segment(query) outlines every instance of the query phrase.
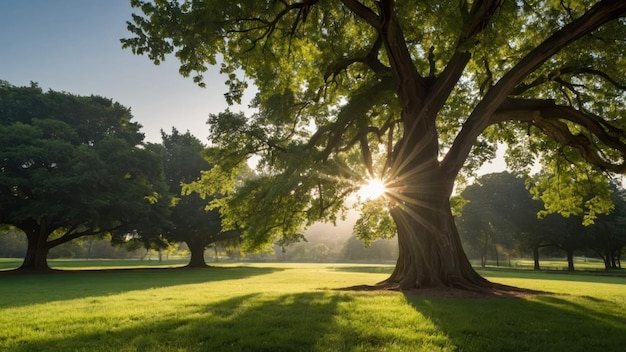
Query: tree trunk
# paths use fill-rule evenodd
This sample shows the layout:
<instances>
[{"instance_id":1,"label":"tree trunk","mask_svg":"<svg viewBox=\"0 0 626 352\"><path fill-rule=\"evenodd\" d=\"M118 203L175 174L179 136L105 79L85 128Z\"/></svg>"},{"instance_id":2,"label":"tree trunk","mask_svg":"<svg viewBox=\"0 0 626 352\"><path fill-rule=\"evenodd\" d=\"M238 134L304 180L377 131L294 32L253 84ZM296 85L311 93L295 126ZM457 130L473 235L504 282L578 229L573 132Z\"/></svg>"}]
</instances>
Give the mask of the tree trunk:
<instances>
[{"instance_id":1,"label":"tree trunk","mask_svg":"<svg viewBox=\"0 0 626 352\"><path fill-rule=\"evenodd\" d=\"M207 267L207 265L204 257L205 245L203 241L196 241L190 240L186 242L191 254L190 263L189 261L188 267L201 268Z\"/></svg>"},{"instance_id":2,"label":"tree trunk","mask_svg":"<svg viewBox=\"0 0 626 352\"><path fill-rule=\"evenodd\" d=\"M487 263L487 253L489 240L488 236L485 235L484 245L483 248L481 258L481 267L484 268L486 267Z\"/></svg>"},{"instance_id":3,"label":"tree trunk","mask_svg":"<svg viewBox=\"0 0 626 352\"><path fill-rule=\"evenodd\" d=\"M22 264L17 270L42 271L48 271L50 268L47 262L47 257L50 247L47 241L50 234L47 230L45 218L39 223L33 220L25 224L19 228L26 233L27 239L27 250Z\"/></svg>"},{"instance_id":4,"label":"tree trunk","mask_svg":"<svg viewBox=\"0 0 626 352\"><path fill-rule=\"evenodd\" d=\"M610 261L611 265L611 269L618 269L618 262L619 254L621 249L617 249L613 248L610 254L611 255L611 259Z\"/></svg>"},{"instance_id":5,"label":"tree trunk","mask_svg":"<svg viewBox=\"0 0 626 352\"><path fill-rule=\"evenodd\" d=\"M574 264L573 257L574 251L572 250L566 250L567 253L568 271L574 271Z\"/></svg>"},{"instance_id":6,"label":"tree trunk","mask_svg":"<svg viewBox=\"0 0 626 352\"><path fill-rule=\"evenodd\" d=\"M610 248L609 249L606 245L603 252L600 252L600 254L603 260L605 266L605 270L607 270L607 271L611 269L611 260L612 254Z\"/></svg>"},{"instance_id":7,"label":"tree trunk","mask_svg":"<svg viewBox=\"0 0 626 352\"><path fill-rule=\"evenodd\" d=\"M539 253L539 246L534 246L533 249L534 268L535 271L539 271L540 270Z\"/></svg>"},{"instance_id":8,"label":"tree trunk","mask_svg":"<svg viewBox=\"0 0 626 352\"><path fill-rule=\"evenodd\" d=\"M431 199L424 205L425 198L415 202L424 206L410 205L396 205L390 211L398 230L399 256L394 271L388 279L380 283L382 285L397 286L402 289L409 289L431 287L452 287L477 290L491 286L489 282L478 274L472 267L463 250L450 208L449 200L445 198Z\"/></svg>"},{"instance_id":9,"label":"tree trunk","mask_svg":"<svg viewBox=\"0 0 626 352\"><path fill-rule=\"evenodd\" d=\"M51 270L47 262L47 257L49 250L45 245L41 246L34 242L29 241L26 254L23 262L19 269L20 270L46 271Z\"/></svg>"},{"instance_id":10,"label":"tree trunk","mask_svg":"<svg viewBox=\"0 0 626 352\"><path fill-rule=\"evenodd\" d=\"M383 41L398 85L397 91L402 111L403 129L401 138L394 146L390 157L387 161L389 169L386 175L391 183L390 197L390 214L396 226L399 246L399 254L395 269L389 278L379 284L406 289L431 287L452 287L478 291L494 285L478 274L472 267L462 247L450 206L450 198L458 171L455 166L443 168L439 158L440 149L436 122L438 113L454 85L441 81L428 86L424 85L410 59L410 55L398 26L389 26ZM464 54L457 57L451 65L446 68L448 78L460 75L470 56Z\"/></svg>"}]
</instances>

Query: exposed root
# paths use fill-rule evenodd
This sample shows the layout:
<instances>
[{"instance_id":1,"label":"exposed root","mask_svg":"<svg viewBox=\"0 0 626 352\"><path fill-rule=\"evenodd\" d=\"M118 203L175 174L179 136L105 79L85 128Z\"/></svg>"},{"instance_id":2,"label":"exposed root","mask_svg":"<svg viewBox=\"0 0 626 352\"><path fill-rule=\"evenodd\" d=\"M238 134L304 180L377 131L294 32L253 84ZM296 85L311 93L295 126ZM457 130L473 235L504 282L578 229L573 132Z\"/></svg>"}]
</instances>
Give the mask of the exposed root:
<instances>
[{"instance_id":1,"label":"exposed root","mask_svg":"<svg viewBox=\"0 0 626 352\"><path fill-rule=\"evenodd\" d=\"M340 288L334 290L341 291L402 291L398 285L386 284L379 283L375 285L357 285L348 287Z\"/></svg>"}]
</instances>

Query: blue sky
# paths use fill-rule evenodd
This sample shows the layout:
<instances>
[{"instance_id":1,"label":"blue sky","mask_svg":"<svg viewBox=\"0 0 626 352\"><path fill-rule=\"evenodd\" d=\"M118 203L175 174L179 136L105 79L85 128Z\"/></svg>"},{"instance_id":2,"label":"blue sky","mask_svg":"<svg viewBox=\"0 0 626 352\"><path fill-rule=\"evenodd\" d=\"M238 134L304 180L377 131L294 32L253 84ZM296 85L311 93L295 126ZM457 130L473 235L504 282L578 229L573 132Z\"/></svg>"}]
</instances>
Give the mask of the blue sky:
<instances>
[{"instance_id":1,"label":"blue sky","mask_svg":"<svg viewBox=\"0 0 626 352\"><path fill-rule=\"evenodd\" d=\"M173 57L157 67L147 57L133 55L130 50L121 48L119 39L131 35L126 29L126 21L130 19L133 11L128 0L0 0L0 79L18 86L29 85L31 81L37 82L42 88L68 92L79 95L99 95L109 98L131 108L135 120L141 124L147 141L160 142L160 128L170 133L172 125L182 132L189 130L203 142L207 142L208 128L205 123L210 113L218 113L227 107L223 95L227 89L224 83L225 77L219 75L217 67L205 75L207 88L200 88L189 78L181 77L178 72L178 63ZM232 110L241 110L240 106Z\"/></svg>"}]
</instances>

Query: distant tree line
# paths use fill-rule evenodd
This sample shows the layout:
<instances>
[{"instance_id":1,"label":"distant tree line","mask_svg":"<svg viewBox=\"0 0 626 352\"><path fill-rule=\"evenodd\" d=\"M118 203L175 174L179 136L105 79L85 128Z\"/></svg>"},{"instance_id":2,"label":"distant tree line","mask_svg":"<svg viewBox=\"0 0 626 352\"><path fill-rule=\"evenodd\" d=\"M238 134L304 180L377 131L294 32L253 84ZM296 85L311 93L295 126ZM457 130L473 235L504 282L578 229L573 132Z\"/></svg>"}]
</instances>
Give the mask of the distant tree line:
<instances>
[{"instance_id":1,"label":"distant tree line","mask_svg":"<svg viewBox=\"0 0 626 352\"><path fill-rule=\"evenodd\" d=\"M616 182L611 186L614 209L608 214L583 214L574 212L561 214L544 214L542 201L533 196L529 190L534 191L533 178L527 184L524 178L506 172L483 175L464 190L457 201L462 207L457 223L462 241L466 251L471 258L479 258L484 266L488 259L500 262L512 255L523 256L527 253L533 257L535 270L540 270L540 253L551 254L558 252L566 256L569 270L574 270L574 257L576 253L595 256L603 259L606 270L621 268L621 256L626 245L626 191ZM583 216L593 217L593 223L585 223ZM584 198L591 198L589 194L580 194Z\"/></svg>"}]
</instances>

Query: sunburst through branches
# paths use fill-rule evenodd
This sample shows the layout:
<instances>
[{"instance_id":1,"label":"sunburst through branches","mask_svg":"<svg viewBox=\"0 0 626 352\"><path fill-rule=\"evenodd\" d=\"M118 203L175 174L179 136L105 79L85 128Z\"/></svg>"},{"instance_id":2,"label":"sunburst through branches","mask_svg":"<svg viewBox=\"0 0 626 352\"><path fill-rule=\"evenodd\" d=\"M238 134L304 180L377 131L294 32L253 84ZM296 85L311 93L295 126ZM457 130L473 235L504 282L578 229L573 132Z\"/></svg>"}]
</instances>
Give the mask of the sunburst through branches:
<instances>
[{"instance_id":1,"label":"sunburst through branches","mask_svg":"<svg viewBox=\"0 0 626 352\"><path fill-rule=\"evenodd\" d=\"M364 200L371 200L376 199L384 195L387 191L386 187L382 180L374 178L367 180L360 188L357 193L358 197Z\"/></svg>"}]
</instances>

